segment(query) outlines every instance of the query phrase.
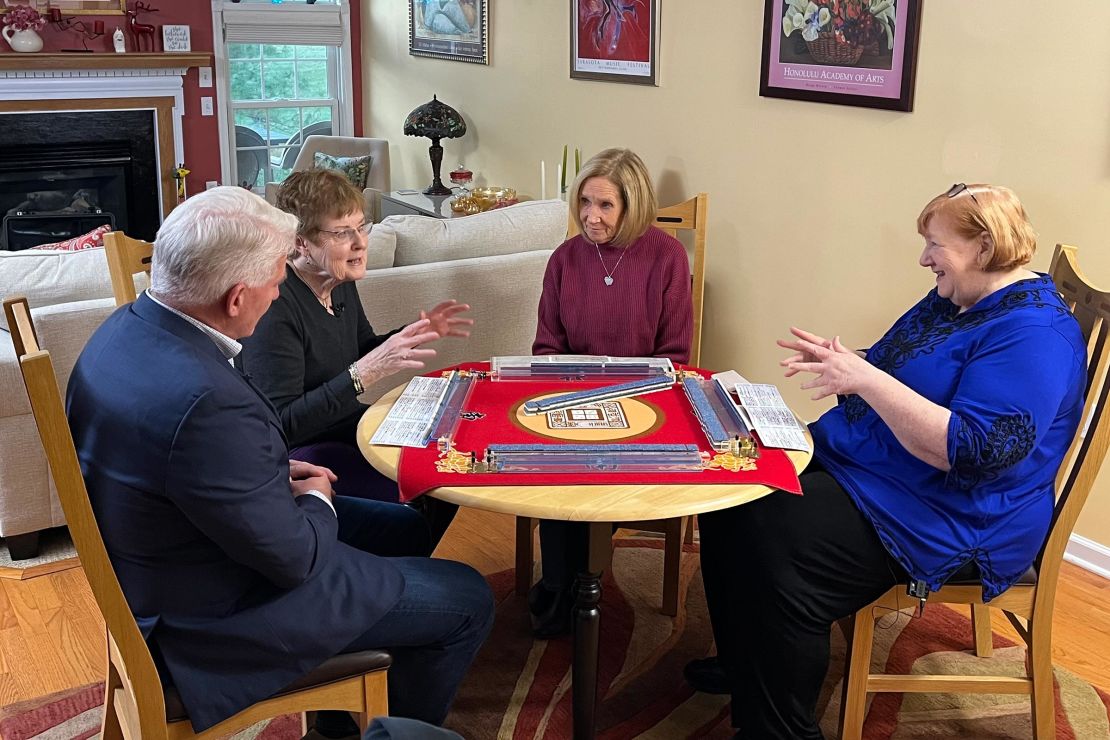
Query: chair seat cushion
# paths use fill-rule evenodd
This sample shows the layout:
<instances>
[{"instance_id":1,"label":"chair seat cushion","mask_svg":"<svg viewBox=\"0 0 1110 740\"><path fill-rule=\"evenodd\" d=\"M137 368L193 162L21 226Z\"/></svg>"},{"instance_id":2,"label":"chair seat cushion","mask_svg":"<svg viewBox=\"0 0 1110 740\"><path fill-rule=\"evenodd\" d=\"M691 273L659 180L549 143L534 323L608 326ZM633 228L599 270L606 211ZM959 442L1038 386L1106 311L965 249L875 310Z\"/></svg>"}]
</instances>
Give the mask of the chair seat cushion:
<instances>
[{"instance_id":1,"label":"chair seat cushion","mask_svg":"<svg viewBox=\"0 0 1110 740\"><path fill-rule=\"evenodd\" d=\"M275 695L279 696L326 684L351 677L386 669L391 665L391 657L388 652L380 650L368 650L359 652L345 653L334 656ZM164 696L167 721L171 722L186 720L188 716L179 694L174 686L166 686Z\"/></svg>"},{"instance_id":2,"label":"chair seat cushion","mask_svg":"<svg viewBox=\"0 0 1110 740\"><path fill-rule=\"evenodd\" d=\"M945 585L980 585L981 579L978 566L974 562L968 561L945 582ZM1037 574L1035 566L1030 566L1013 585L1024 585L1028 586L1035 585L1037 581Z\"/></svg>"}]
</instances>

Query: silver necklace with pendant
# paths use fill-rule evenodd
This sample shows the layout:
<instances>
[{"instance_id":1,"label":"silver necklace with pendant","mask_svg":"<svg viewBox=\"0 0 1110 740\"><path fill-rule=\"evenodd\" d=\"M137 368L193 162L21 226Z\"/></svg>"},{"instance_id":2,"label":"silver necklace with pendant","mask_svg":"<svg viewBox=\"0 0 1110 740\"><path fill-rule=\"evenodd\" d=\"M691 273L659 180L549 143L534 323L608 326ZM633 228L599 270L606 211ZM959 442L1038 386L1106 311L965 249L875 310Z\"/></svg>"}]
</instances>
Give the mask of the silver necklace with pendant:
<instances>
[{"instance_id":1,"label":"silver necklace with pendant","mask_svg":"<svg viewBox=\"0 0 1110 740\"><path fill-rule=\"evenodd\" d=\"M606 286L612 286L614 282L613 274L615 273L620 263L627 252L628 247L623 250L612 270L608 270L600 253L600 248L596 243L590 242L594 246L603 268L606 273L603 281Z\"/></svg>"}]
</instances>

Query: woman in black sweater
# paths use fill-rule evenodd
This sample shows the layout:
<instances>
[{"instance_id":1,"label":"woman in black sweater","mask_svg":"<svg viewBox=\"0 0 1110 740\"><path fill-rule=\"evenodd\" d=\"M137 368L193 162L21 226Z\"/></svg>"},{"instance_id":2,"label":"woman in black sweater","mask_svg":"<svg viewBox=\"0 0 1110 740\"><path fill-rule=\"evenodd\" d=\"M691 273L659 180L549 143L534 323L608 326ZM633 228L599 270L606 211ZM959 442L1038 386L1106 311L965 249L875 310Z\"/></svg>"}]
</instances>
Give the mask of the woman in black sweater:
<instances>
[{"instance_id":1,"label":"woman in black sweater","mask_svg":"<svg viewBox=\"0 0 1110 740\"><path fill-rule=\"evenodd\" d=\"M334 490L343 495L398 502L397 485L371 467L356 446L355 429L366 406L357 399L363 388L402 370L421 369L437 353L421 345L446 336L467 337L472 320L458 316L470 308L451 299L420 313L418 321L384 335L375 334L363 310L354 282L365 275L367 239L371 226L364 218L362 194L342 175L324 168L293 173L283 184L276 205L298 217L301 223L279 295L250 337L243 341L242 368L275 405L282 422L293 458L328 467L339 477ZM439 507L431 525L434 542L446 527Z\"/></svg>"}]
</instances>

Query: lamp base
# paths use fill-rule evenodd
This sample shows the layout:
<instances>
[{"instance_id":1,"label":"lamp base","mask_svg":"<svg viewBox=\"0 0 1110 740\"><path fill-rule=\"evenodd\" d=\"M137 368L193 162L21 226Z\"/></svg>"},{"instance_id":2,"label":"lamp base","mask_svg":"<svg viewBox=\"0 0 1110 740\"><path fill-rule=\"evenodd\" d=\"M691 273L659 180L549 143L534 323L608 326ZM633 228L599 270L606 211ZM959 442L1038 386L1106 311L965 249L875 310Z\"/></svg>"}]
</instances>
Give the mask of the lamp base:
<instances>
[{"instance_id":1,"label":"lamp base","mask_svg":"<svg viewBox=\"0 0 1110 740\"><path fill-rule=\"evenodd\" d=\"M432 138L432 144L429 148L429 155L432 168L433 179L431 185L422 192L426 195L451 195L452 191L442 183L440 172L443 152L443 148L439 143L439 138Z\"/></svg>"},{"instance_id":2,"label":"lamp base","mask_svg":"<svg viewBox=\"0 0 1110 740\"><path fill-rule=\"evenodd\" d=\"M453 195L453 191L441 183L443 182L436 181L431 184L428 188L422 191L424 195L437 196Z\"/></svg>"}]
</instances>

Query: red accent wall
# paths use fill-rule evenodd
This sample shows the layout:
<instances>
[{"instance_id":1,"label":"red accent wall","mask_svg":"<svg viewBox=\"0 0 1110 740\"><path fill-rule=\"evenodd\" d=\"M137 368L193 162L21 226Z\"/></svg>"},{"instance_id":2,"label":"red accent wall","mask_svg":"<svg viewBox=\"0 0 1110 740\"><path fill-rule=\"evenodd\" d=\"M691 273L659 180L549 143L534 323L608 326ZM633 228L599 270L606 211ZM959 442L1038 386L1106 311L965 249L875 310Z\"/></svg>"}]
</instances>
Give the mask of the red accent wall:
<instances>
[{"instance_id":1,"label":"red accent wall","mask_svg":"<svg viewBox=\"0 0 1110 740\"><path fill-rule=\"evenodd\" d=\"M182 124L185 165L191 172L186 181L189 194L203 190L207 181L220 181L219 113L215 87L201 89L198 84L198 69L191 68L184 78L184 112ZM161 25L166 24L189 24L192 52L213 52L212 10L209 3L198 0L163 0L149 3L160 9L156 12L139 14L139 22L156 25L156 49L161 50ZM360 30L361 0L350 0L353 61L353 107L355 118L355 135L362 135L362 84ZM89 16L76 16L91 28L94 20L103 20L105 28L105 36L87 42L93 52L113 52L111 36L117 25L124 30L128 50L135 50L134 40L127 30L127 16ZM44 52L57 52L67 48L81 48L80 38L74 31L60 31L50 23L40 33L44 41ZM203 95L213 97L214 116L200 115L200 99ZM13 53L7 45L0 41L0 52Z\"/></svg>"}]
</instances>

